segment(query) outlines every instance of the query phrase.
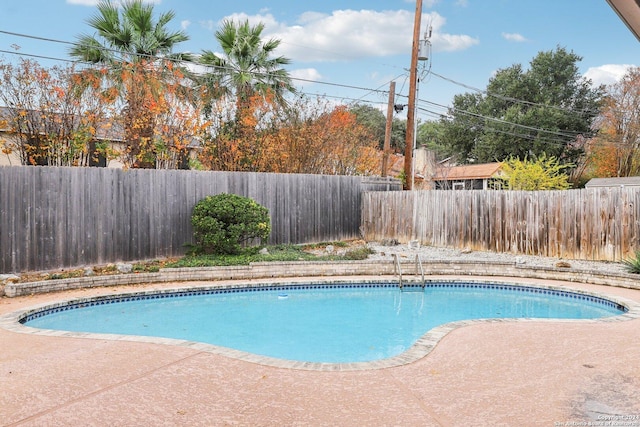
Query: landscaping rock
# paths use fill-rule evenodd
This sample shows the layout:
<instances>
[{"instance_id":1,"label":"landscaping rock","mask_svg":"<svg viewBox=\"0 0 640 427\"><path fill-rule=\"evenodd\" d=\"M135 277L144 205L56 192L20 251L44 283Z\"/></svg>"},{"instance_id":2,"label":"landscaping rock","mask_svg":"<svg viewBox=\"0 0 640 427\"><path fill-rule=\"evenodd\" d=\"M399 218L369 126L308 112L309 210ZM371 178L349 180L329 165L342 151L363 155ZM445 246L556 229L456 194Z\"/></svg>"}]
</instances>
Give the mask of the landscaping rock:
<instances>
[{"instance_id":1,"label":"landscaping rock","mask_svg":"<svg viewBox=\"0 0 640 427\"><path fill-rule=\"evenodd\" d=\"M0 277L0 297L4 296L5 295L4 290L5 289L5 285L9 283L18 282L20 279L20 277L14 274L1 274Z\"/></svg>"},{"instance_id":2,"label":"landscaping rock","mask_svg":"<svg viewBox=\"0 0 640 427\"><path fill-rule=\"evenodd\" d=\"M380 243L380 245L385 246L395 246L399 245L399 241L396 239L383 239Z\"/></svg>"},{"instance_id":3,"label":"landscaping rock","mask_svg":"<svg viewBox=\"0 0 640 427\"><path fill-rule=\"evenodd\" d=\"M558 261L555 265L556 268L571 268L571 264L565 261Z\"/></svg>"},{"instance_id":4,"label":"landscaping rock","mask_svg":"<svg viewBox=\"0 0 640 427\"><path fill-rule=\"evenodd\" d=\"M95 274L95 273L92 267L86 267L83 272L84 276L94 276Z\"/></svg>"},{"instance_id":5,"label":"landscaping rock","mask_svg":"<svg viewBox=\"0 0 640 427\"><path fill-rule=\"evenodd\" d=\"M412 240L408 242L408 248L411 249L419 249L420 247L420 241L418 240Z\"/></svg>"},{"instance_id":6,"label":"landscaping rock","mask_svg":"<svg viewBox=\"0 0 640 427\"><path fill-rule=\"evenodd\" d=\"M120 263L116 264L116 266L117 270L121 273L131 273L133 269L133 265L132 264L124 263Z\"/></svg>"},{"instance_id":7,"label":"landscaping rock","mask_svg":"<svg viewBox=\"0 0 640 427\"><path fill-rule=\"evenodd\" d=\"M261 250L260 248L259 254L262 255L269 255L269 252L267 248L262 248Z\"/></svg>"},{"instance_id":8,"label":"landscaping rock","mask_svg":"<svg viewBox=\"0 0 640 427\"><path fill-rule=\"evenodd\" d=\"M18 282L21 278L17 275L13 274L0 274L0 284L5 284L14 282Z\"/></svg>"}]
</instances>

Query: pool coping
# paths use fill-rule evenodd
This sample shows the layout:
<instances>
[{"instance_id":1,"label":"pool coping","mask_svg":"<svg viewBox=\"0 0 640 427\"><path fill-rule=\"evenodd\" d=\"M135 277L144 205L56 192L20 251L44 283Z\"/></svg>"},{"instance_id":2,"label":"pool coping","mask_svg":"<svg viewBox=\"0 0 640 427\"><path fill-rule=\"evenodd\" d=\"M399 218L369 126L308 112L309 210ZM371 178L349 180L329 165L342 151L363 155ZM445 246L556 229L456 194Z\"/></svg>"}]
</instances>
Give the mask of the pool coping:
<instances>
[{"instance_id":1,"label":"pool coping","mask_svg":"<svg viewBox=\"0 0 640 427\"><path fill-rule=\"evenodd\" d=\"M124 291L95 297L63 299L4 314L0 318L0 328L18 333L60 337L140 342L185 347L200 351L216 354L252 363L280 368L316 371L358 371L390 368L410 364L427 356L447 334L458 328L478 324L512 322L599 323L619 322L640 319L640 302L625 298L597 292L590 292L573 287L543 284L520 284L524 287L576 293L597 298L601 298L625 307L627 311L619 315L596 319L545 319L535 318L479 319L451 322L432 329L419 338L414 345L401 354L390 358L367 362L339 363L325 363L294 361L274 358L209 344L177 339L141 336L110 334L102 334L39 329L23 325L20 320L31 313L53 307L66 305L70 303L85 302L118 296L131 296L173 292L191 292L200 289L227 289L253 287L257 286L268 287L294 286L302 283L312 285L369 283L384 283L393 281L393 277L380 277L373 278L352 277L346 278L324 277L310 277L301 282L299 278L286 280L240 280L227 283L195 282L184 286L138 291ZM517 278L479 278L428 278L434 282L458 282L481 284L493 283L518 286ZM420 284L414 280L408 279L404 283Z\"/></svg>"},{"instance_id":2,"label":"pool coping","mask_svg":"<svg viewBox=\"0 0 640 427\"><path fill-rule=\"evenodd\" d=\"M243 266L165 268L153 273L134 273L47 280L32 282L11 282L4 285L4 293L7 298L79 289L112 286L201 281L245 280L262 279L280 279L300 277L373 276L397 276L396 263L391 260L364 260L360 261L302 261L280 262L258 262ZM583 269L550 267L523 264L516 262L503 262L460 260L427 260L421 260L425 276L455 275L472 276L491 276L541 279L620 287L640 290L640 277L636 274ZM407 259L400 262L403 277L411 278L416 276L415 263Z\"/></svg>"}]
</instances>

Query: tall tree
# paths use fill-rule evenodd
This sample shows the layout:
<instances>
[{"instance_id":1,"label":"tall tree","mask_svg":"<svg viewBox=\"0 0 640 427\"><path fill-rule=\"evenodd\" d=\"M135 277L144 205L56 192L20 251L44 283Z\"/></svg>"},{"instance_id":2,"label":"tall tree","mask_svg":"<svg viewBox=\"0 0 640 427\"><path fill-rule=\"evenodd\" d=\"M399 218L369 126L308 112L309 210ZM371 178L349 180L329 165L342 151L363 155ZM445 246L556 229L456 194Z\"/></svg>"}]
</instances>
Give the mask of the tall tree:
<instances>
[{"instance_id":1,"label":"tall tree","mask_svg":"<svg viewBox=\"0 0 640 427\"><path fill-rule=\"evenodd\" d=\"M630 68L620 81L608 87L602 112L597 121L598 135L589 144L590 151L591 173L595 176L601 177L614 176L622 177L640 175L640 67Z\"/></svg>"},{"instance_id":2,"label":"tall tree","mask_svg":"<svg viewBox=\"0 0 640 427\"><path fill-rule=\"evenodd\" d=\"M236 111L236 125L242 125L242 119L251 114L252 97L257 94L264 96L273 96L276 102L284 104L284 96L287 92L295 93L289 74L283 67L291 62L284 56L273 56L281 41L277 39L262 40L263 22L252 27L247 20L238 24L231 20L225 20L215 36L222 49L222 57L210 50L203 50L200 61L203 65L214 67L212 71L208 73L206 81L209 85L210 93L212 97L228 96L235 97Z\"/></svg>"},{"instance_id":3,"label":"tall tree","mask_svg":"<svg viewBox=\"0 0 640 427\"><path fill-rule=\"evenodd\" d=\"M378 142L379 149L382 150L384 146L384 142L386 127L386 118L384 113L380 110L370 105L358 103L348 109L355 115L358 123L366 127ZM397 153L403 153L405 144L406 120L402 120L394 117L392 121L391 138L390 145L392 150Z\"/></svg>"},{"instance_id":4,"label":"tall tree","mask_svg":"<svg viewBox=\"0 0 640 427\"><path fill-rule=\"evenodd\" d=\"M81 60L104 65L111 83L115 85L124 101L124 107L122 111L124 132L126 141L129 146L126 155L128 166L137 167L154 167L157 153L154 143L157 118L153 108L166 93L164 84L168 74L170 79L178 80L183 76L175 74L176 67L172 61L190 59L189 54L173 53L173 48L179 43L189 39L184 31L171 31L166 27L175 16L173 11L162 13L155 21L153 6L140 0L125 0L120 9L119 4L110 0L102 0L97 4L98 13L87 21L89 26L96 30L97 37L85 34L78 37L78 41L70 50L70 55ZM173 97L181 92L175 91Z\"/></svg>"},{"instance_id":5,"label":"tall tree","mask_svg":"<svg viewBox=\"0 0 640 427\"><path fill-rule=\"evenodd\" d=\"M255 171L259 162L257 159L262 151L263 137L257 126L261 122L260 114L268 105L286 106L285 94L296 92L288 73L283 67L291 62L283 56L273 56L280 43L278 39L262 40L263 23L251 26L247 20L238 24L231 20L225 20L215 36L222 49L221 56L209 50L203 50L199 61L212 69L202 78L205 89L205 114L219 125L209 138L208 149L210 153L218 153L226 158L214 159L213 164L223 164L227 170ZM236 158L236 162L231 164L228 158ZM228 111L233 111L231 118Z\"/></svg>"},{"instance_id":6,"label":"tall tree","mask_svg":"<svg viewBox=\"0 0 640 427\"><path fill-rule=\"evenodd\" d=\"M435 153L438 158L448 157L448 151L445 146L442 145L444 128L440 122L436 121L425 121L419 123L417 129L417 145L424 147Z\"/></svg>"},{"instance_id":7,"label":"tall tree","mask_svg":"<svg viewBox=\"0 0 640 427\"><path fill-rule=\"evenodd\" d=\"M543 154L555 157L565 164L575 163L584 150L580 142L592 133L591 125L599 110L599 105L602 98L602 89L591 87L591 83L579 74L577 63L583 58L558 46L554 51L541 52L531 61L528 71L518 64L498 71L490 81L484 94L467 94L456 96L449 117L442 120L445 127L444 137L446 143L462 162L477 162L500 161L510 157L536 157Z\"/></svg>"}]
</instances>

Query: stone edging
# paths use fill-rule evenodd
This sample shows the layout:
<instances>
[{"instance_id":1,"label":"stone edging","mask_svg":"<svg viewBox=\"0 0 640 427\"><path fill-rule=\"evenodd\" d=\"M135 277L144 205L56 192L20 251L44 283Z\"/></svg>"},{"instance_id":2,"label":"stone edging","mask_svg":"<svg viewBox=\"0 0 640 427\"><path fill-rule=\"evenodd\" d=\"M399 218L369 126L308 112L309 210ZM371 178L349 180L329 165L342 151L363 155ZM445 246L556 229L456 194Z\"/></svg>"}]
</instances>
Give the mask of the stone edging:
<instances>
[{"instance_id":1,"label":"stone edging","mask_svg":"<svg viewBox=\"0 0 640 427\"><path fill-rule=\"evenodd\" d=\"M272 262L253 263L248 266L161 269L158 273L144 273L122 274L51 280L23 283L9 283L5 285L4 292L7 297L12 297L85 288L124 285L194 281L243 280L270 278L352 276L396 276L396 267L393 261L366 261L326 261ZM518 278L529 278L555 280L640 289L640 276L627 273L608 273L599 271L565 268L533 266L508 263L450 260L444 261L427 261L422 262L426 276L435 275L502 276ZM414 263L404 262L401 267L404 276L414 277L417 273Z\"/></svg>"}]
</instances>

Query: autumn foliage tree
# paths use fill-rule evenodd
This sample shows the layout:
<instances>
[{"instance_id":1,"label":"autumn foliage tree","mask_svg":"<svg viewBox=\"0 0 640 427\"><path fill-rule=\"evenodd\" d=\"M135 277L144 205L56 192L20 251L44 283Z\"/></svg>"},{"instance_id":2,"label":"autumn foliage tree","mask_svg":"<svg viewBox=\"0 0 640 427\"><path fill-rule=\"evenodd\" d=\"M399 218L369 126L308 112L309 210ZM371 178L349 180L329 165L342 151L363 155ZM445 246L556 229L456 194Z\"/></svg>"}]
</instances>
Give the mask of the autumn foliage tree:
<instances>
[{"instance_id":1,"label":"autumn foliage tree","mask_svg":"<svg viewBox=\"0 0 640 427\"><path fill-rule=\"evenodd\" d=\"M148 168L153 167L175 167L177 163L168 159L183 158L190 137L185 135L198 131L197 108L191 108L193 100L198 98L187 88L189 84L183 72L175 65L177 61L190 59L189 55L171 51L179 43L189 39L183 31L172 32L166 27L176 14L172 11L160 14L155 20L153 5L146 4L141 0L127 0L122 3L102 0L97 5L98 13L87 21L96 32L96 36L82 34L70 52L73 57L96 64L109 71L105 76L105 88L117 91L120 118L124 135L125 147L121 155L126 167ZM177 112L173 122L184 120L187 113L191 116L187 121L194 124L194 128L188 128L183 136L175 126L171 129L165 125L167 117L173 111Z\"/></svg>"},{"instance_id":2,"label":"autumn foliage tree","mask_svg":"<svg viewBox=\"0 0 640 427\"><path fill-rule=\"evenodd\" d=\"M601 113L596 122L598 132L597 136L590 141L588 147L588 159L587 174L598 177L623 177L640 175L640 68L635 67L628 70L621 80L607 88L607 93Z\"/></svg>"},{"instance_id":3,"label":"autumn foliage tree","mask_svg":"<svg viewBox=\"0 0 640 427\"><path fill-rule=\"evenodd\" d=\"M265 138L265 117L277 109L286 107L285 94L296 93L288 73L283 67L291 62L288 58L273 55L281 42L277 39L263 40L262 35L264 24L250 25L248 20L237 23L232 20L225 20L215 36L222 50L221 54L205 49L198 60L209 70L201 79L205 99L204 113L212 122L212 130L207 143L204 163L217 170L253 171L263 170Z\"/></svg>"},{"instance_id":4,"label":"autumn foliage tree","mask_svg":"<svg viewBox=\"0 0 640 427\"><path fill-rule=\"evenodd\" d=\"M356 175L370 175L378 172L381 153L377 149L377 141L368 128L357 122L355 114L351 113L345 106L334 107L319 99L315 100L299 97L288 106L282 106L278 103L268 102L268 97L256 96L253 101L252 132L247 134L240 140L231 138L224 131L225 121L212 120L223 129L205 143L202 159L203 164L215 170L240 170L265 172Z\"/></svg>"},{"instance_id":5,"label":"autumn foliage tree","mask_svg":"<svg viewBox=\"0 0 640 427\"><path fill-rule=\"evenodd\" d=\"M186 86L184 72L169 61L149 61L139 60L129 64L123 64L118 81L118 91L122 107L119 115L127 142L121 151L121 158L126 167L139 168L156 168L173 169L186 166L190 144L205 130L198 107L196 94Z\"/></svg>"},{"instance_id":6,"label":"autumn foliage tree","mask_svg":"<svg viewBox=\"0 0 640 427\"><path fill-rule=\"evenodd\" d=\"M98 136L108 132L106 118L109 113L109 100L102 91L98 80L84 80L74 66L45 68L32 60L21 60L18 64L0 63L0 100L5 107L1 119L10 136L1 142L2 152L6 154L16 153L22 165L79 166L90 166L96 164L99 157L108 157L111 153L108 147L98 142Z\"/></svg>"},{"instance_id":7,"label":"autumn foliage tree","mask_svg":"<svg viewBox=\"0 0 640 427\"><path fill-rule=\"evenodd\" d=\"M313 100L299 97L296 102L274 119L266 144L269 162L264 165L266 169L275 172L349 175L371 175L378 172L381 155L377 147L377 140L368 128L358 122L355 114L349 111L346 106L332 106L320 99Z\"/></svg>"}]
</instances>

